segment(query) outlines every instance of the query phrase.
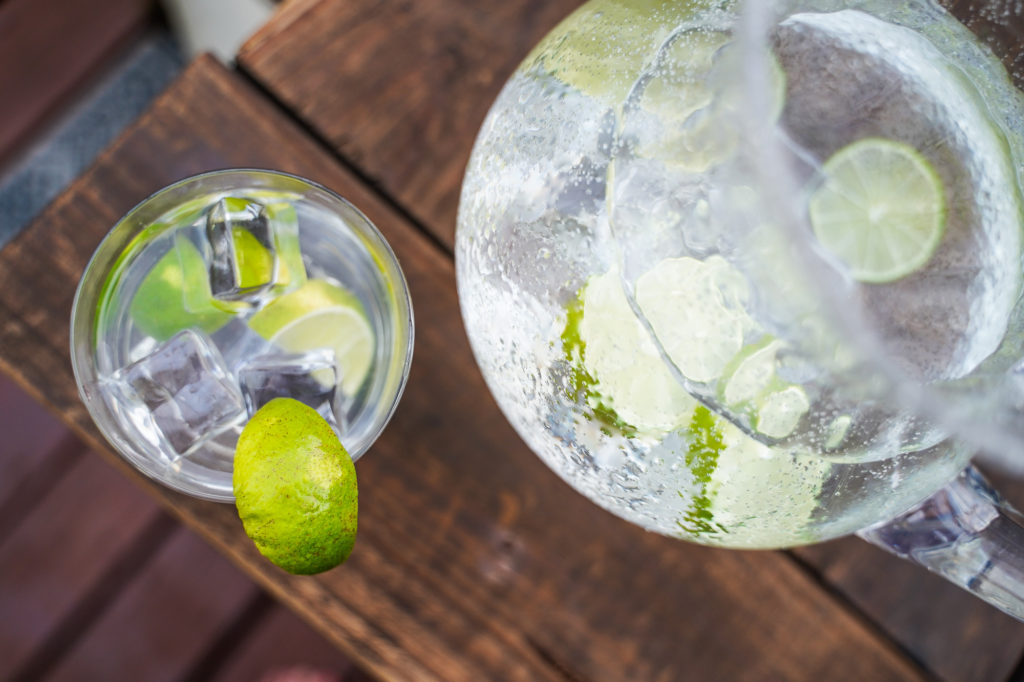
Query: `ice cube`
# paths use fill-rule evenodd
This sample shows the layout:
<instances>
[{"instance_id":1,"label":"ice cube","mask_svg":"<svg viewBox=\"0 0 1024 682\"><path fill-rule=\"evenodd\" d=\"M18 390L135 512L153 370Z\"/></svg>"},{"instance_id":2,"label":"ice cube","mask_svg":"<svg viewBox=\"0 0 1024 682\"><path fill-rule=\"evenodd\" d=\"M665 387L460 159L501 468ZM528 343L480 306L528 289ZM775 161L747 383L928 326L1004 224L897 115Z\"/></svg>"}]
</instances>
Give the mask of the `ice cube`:
<instances>
[{"instance_id":1,"label":"ice cube","mask_svg":"<svg viewBox=\"0 0 1024 682\"><path fill-rule=\"evenodd\" d=\"M115 373L111 379L124 400L135 406L144 405L146 410L132 410L147 424L138 424L141 432L155 435L158 444L173 459L177 456L185 456L194 451L206 440L245 418L245 404L239 388L229 373L219 352L205 336L190 329L180 332L159 346L150 354Z\"/></svg>"},{"instance_id":2,"label":"ice cube","mask_svg":"<svg viewBox=\"0 0 1024 682\"><path fill-rule=\"evenodd\" d=\"M307 353L295 354L273 354L255 358L239 369L239 382L250 416L268 402L279 397L290 397L311 407L323 416L340 435L341 428L336 417L336 403L341 399L337 388L339 376L333 352L328 350L316 350Z\"/></svg>"},{"instance_id":3,"label":"ice cube","mask_svg":"<svg viewBox=\"0 0 1024 682\"><path fill-rule=\"evenodd\" d=\"M223 326L211 334L211 339L218 349L221 349L222 356L229 371L235 372L253 358L285 352L254 331L239 316L230 320Z\"/></svg>"},{"instance_id":4,"label":"ice cube","mask_svg":"<svg viewBox=\"0 0 1024 682\"><path fill-rule=\"evenodd\" d=\"M205 237L211 292L216 305L223 309L235 311L258 305L264 301L301 285L306 277L299 247L297 214L293 206L286 201L269 201L265 203L242 197L224 197L211 206L206 216Z\"/></svg>"}]
</instances>

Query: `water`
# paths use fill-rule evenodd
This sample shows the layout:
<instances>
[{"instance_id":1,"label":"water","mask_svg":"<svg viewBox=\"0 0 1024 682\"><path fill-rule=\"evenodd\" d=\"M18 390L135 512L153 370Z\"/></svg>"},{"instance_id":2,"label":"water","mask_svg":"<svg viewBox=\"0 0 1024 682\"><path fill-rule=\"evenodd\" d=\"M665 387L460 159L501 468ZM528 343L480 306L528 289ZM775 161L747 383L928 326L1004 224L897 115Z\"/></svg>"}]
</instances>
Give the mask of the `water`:
<instances>
[{"instance_id":1,"label":"water","mask_svg":"<svg viewBox=\"0 0 1024 682\"><path fill-rule=\"evenodd\" d=\"M275 397L293 397L315 408L331 424L354 459L365 453L391 415L403 387L411 354L411 316L404 280L387 245L361 213L329 192L294 178L258 171L230 171L196 178L155 195L126 218L101 247L86 274L76 305L76 317L92 314L90 333L75 332L93 342L90 357L75 360L87 405L111 442L141 470L171 486L207 498L231 500L231 475L235 444L242 429L254 412Z\"/></svg>"},{"instance_id":2,"label":"water","mask_svg":"<svg viewBox=\"0 0 1024 682\"><path fill-rule=\"evenodd\" d=\"M934 166L946 192L946 228L941 243L924 267L888 285L867 285L850 280L829 255L812 246L812 256L824 262L846 309L820 294L787 239L813 237L772 226L771 180L755 175L749 146L742 145L745 99L732 32L736 17L731 3L636 5L592 1L540 45L507 84L481 130L464 182L456 249L459 292L469 337L489 387L520 436L562 477L599 504L651 530L710 544L751 547L787 546L833 537L889 517L920 500L963 467L971 451L949 439L946 424L909 415L893 397L891 378L951 386L1000 377L1018 347L1021 235L1021 98L999 65L956 21L932 3L857 3L858 11L825 2L792 2L768 40L773 54L763 62L770 106L754 114L769 119L780 144L779 173L793 176L801 205L821 182L824 160L853 141L874 136L909 144ZM842 332L851 319L872 332L867 345Z\"/></svg>"}]
</instances>

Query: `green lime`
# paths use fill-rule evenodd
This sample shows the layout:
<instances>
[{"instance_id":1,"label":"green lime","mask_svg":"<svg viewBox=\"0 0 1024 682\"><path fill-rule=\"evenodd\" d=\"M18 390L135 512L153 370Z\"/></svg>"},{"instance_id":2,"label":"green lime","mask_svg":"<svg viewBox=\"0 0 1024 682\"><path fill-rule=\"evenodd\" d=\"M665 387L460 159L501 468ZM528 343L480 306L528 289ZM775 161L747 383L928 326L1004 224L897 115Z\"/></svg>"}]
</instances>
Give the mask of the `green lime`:
<instances>
[{"instance_id":1,"label":"green lime","mask_svg":"<svg viewBox=\"0 0 1024 682\"><path fill-rule=\"evenodd\" d=\"M356 474L352 460L328 423L312 408L294 399L277 398L264 405L250 420L239 437L234 461L233 486L238 512L245 531L266 558L289 573L308 575L325 571L342 563L352 551L357 531L358 497Z\"/></svg>"},{"instance_id":2,"label":"green lime","mask_svg":"<svg viewBox=\"0 0 1024 682\"><path fill-rule=\"evenodd\" d=\"M679 2L671 0L591 0L560 23L535 49L524 64L541 64L546 71L565 83L613 108L619 108L649 61L657 54L657 50L675 27L712 3L706 0Z\"/></svg>"},{"instance_id":3,"label":"green lime","mask_svg":"<svg viewBox=\"0 0 1024 682\"><path fill-rule=\"evenodd\" d=\"M719 256L713 256L704 261L688 257L664 259L637 279L635 296L636 301L666 353L683 375L695 382L710 382L721 376L728 363L742 349L744 328L748 319L740 301L745 295L746 282L741 274Z\"/></svg>"},{"instance_id":4,"label":"green lime","mask_svg":"<svg viewBox=\"0 0 1024 682\"><path fill-rule=\"evenodd\" d=\"M819 242L849 268L851 276L860 281L872 283L890 282L915 272L930 260L943 236L946 220L945 194L942 182L934 167L915 149L903 143L879 138L865 138L841 149L824 164L825 181L811 196L808 207L811 224Z\"/></svg>"},{"instance_id":5,"label":"green lime","mask_svg":"<svg viewBox=\"0 0 1024 682\"><path fill-rule=\"evenodd\" d=\"M324 280L309 280L299 288L275 299L251 317L248 323L253 330L288 352L300 353L318 349L328 349L334 352L339 371L342 390L350 396L358 391L373 365L375 350L375 336L363 305L353 293ZM325 383L330 380L326 375L316 377Z\"/></svg>"},{"instance_id":6,"label":"green lime","mask_svg":"<svg viewBox=\"0 0 1024 682\"><path fill-rule=\"evenodd\" d=\"M130 317L142 332L160 341L166 340L183 329L194 327L208 333L216 331L230 319L231 314L217 309L213 306L205 263L196 246L186 239L179 239L175 247L161 257L145 277L135 293L130 306Z\"/></svg>"},{"instance_id":7,"label":"green lime","mask_svg":"<svg viewBox=\"0 0 1024 682\"><path fill-rule=\"evenodd\" d=\"M620 420L643 433L664 433L686 423L697 403L675 379L643 326L634 313L623 291L619 271L614 270L592 277L581 293L582 315L577 324L580 357L576 358L592 381L587 398L598 415L605 415L615 422Z\"/></svg>"},{"instance_id":8,"label":"green lime","mask_svg":"<svg viewBox=\"0 0 1024 682\"><path fill-rule=\"evenodd\" d=\"M240 227L232 227L232 235L234 246L234 253L238 266L240 288L258 287L272 280L274 272L274 261L272 253L249 231Z\"/></svg>"}]
</instances>

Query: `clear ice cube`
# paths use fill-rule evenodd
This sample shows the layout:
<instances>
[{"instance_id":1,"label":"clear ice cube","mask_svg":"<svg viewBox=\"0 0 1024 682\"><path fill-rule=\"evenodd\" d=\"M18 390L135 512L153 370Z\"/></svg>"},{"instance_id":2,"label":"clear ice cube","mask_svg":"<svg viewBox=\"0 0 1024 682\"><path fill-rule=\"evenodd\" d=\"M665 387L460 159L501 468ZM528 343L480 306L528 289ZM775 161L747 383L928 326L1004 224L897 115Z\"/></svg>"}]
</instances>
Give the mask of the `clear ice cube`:
<instances>
[{"instance_id":1,"label":"clear ice cube","mask_svg":"<svg viewBox=\"0 0 1024 682\"><path fill-rule=\"evenodd\" d=\"M246 413L243 397L235 381L228 371L218 349L204 336L190 329L178 333L148 355L115 373L111 378L116 390L127 403L135 408L131 412L145 423L135 425L144 433L151 434L159 447L170 455L185 456L194 451L205 441L244 419Z\"/></svg>"},{"instance_id":2,"label":"clear ice cube","mask_svg":"<svg viewBox=\"0 0 1024 682\"><path fill-rule=\"evenodd\" d=\"M252 330L240 317L235 317L210 335L212 341L220 351L229 371L236 372L253 358L285 352Z\"/></svg>"},{"instance_id":3,"label":"clear ice cube","mask_svg":"<svg viewBox=\"0 0 1024 682\"><path fill-rule=\"evenodd\" d=\"M318 350L300 354L274 354L255 358L239 369L239 382L250 417L267 402L279 397L289 397L304 403L319 412L340 435L341 429L335 415L336 403L340 397L337 390L338 372L333 352L328 350Z\"/></svg>"},{"instance_id":4,"label":"clear ice cube","mask_svg":"<svg viewBox=\"0 0 1024 682\"><path fill-rule=\"evenodd\" d=\"M226 310L236 311L251 307L299 286L305 281L306 275L299 246L297 213L289 202L272 200L265 203L244 197L224 197L210 207L206 216L204 234L211 292L216 306Z\"/></svg>"}]
</instances>

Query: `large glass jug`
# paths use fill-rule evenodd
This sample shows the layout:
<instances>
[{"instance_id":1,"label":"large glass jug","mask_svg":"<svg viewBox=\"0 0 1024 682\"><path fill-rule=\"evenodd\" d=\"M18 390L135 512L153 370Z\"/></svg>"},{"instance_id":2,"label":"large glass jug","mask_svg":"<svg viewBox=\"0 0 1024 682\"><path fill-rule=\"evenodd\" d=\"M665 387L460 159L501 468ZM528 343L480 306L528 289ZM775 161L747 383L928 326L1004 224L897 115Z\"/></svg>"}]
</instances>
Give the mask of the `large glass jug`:
<instances>
[{"instance_id":1,"label":"large glass jug","mask_svg":"<svg viewBox=\"0 0 1024 682\"><path fill-rule=\"evenodd\" d=\"M480 132L464 181L456 244L459 295L471 344L490 388L514 428L550 467L594 502L650 530L709 545L755 548L794 546L854 532L934 569L1019 617L1024 616L1023 535L1015 517L968 464L982 449L1012 464L1024 440L1024 340L1022 312L1024 97L1014 84L1024 47L1024 10L1012 2L972 3L960 19L932 0L759 0L592 0L560 24L527 58L503 89Z\"/></svg>"}]
</instances>

